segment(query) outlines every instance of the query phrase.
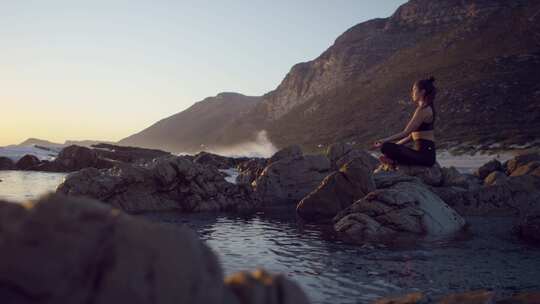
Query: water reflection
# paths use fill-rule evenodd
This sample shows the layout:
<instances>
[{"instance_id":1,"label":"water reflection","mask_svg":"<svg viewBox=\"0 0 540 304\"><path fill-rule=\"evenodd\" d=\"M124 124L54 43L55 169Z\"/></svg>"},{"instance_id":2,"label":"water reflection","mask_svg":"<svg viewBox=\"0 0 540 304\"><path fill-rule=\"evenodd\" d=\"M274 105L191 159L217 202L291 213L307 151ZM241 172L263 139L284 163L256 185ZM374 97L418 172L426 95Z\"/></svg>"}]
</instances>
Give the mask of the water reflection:
<instances>
[{"instance_id":1,"label":"water reflection","mask_svg":"<svg viewBox=\"0 0 540 304\"><path fill-rule=\"evenodd\" d=\"M511 234L512 219L471 217L467 219L471 224L468 232L457 239L429 240L397 246L353 246L334 239L323 227L309 226L300 229L293 217L260 214L250 217L199 215L154 215L144 215L153 221L164 221L192 227L218 254L227 274L262 267L271 271L282 273L301 284L314 303L369 303L378 297L417 291L421 291L436 295L444 293L483 288L495 289L508 294L516 290L540 289L540 274L535 270L540 269L540 249L526 246Z\"/></svg>"},{"instance_id":2,"label":"water reflection","mask_svg":"<svg viewBox=\"0 0 540 304\"><path fill-rule=\"evenodd\" d=\"M34 199L50 191L54 191L59 184L62 183L66 175L65 173L51 173L43 172L21 171L0 171L0 199L9 201L20 202Z\"/></svg>"}]
</instances>

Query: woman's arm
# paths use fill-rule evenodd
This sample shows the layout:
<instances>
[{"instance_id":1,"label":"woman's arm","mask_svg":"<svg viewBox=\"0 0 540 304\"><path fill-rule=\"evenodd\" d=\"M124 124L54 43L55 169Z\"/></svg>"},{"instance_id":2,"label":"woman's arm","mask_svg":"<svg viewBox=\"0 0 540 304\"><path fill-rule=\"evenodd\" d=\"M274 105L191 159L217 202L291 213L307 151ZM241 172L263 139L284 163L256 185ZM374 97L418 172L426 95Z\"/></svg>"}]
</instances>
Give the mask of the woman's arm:
<instances>
[{"instance_id":1,"label":"woman's arm","mask_svg":"<svg viewBox=\"0 0 540 304\"><path fill-rule=\"evenodd\" d=\"M415 130L419 127L422 122L424 118L424 113L419 106L415 111L412 117L403 131L388 137L384 138L379 141L384 142L389 142L397 139L401 139L405 137L407 137Z\"/></svg>"},{"instance_id":2,"label":"woman's arm","mask_svg":"<svg viewBox=\"0 0 540 304\"><path fill-rule=\"evenodd\" d=\"M401 144L405 144L411 140L412 135L410 133L408 136L396 142L396 144L403 145Z\"/></svg>"}]
</instances>

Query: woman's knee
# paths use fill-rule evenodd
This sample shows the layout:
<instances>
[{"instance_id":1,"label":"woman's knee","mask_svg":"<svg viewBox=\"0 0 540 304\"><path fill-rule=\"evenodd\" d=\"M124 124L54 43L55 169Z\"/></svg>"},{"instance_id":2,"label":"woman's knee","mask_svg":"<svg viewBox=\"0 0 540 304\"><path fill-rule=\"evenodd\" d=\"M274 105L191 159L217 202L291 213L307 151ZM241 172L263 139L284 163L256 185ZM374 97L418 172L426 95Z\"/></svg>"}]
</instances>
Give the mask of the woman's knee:
<instances>
[{"instance_id":1,"label":"woman's knee","mask_svg":"<svg viewBox=\"0 0 540 304\"><path fill-rule=\"evenodd\" d=\"M380 149L381 153L386 154L384 155L391 154L392 154L393 151L395 151L395 146L396 144L389 142L384 142L381 147Z\"/></svg>"}]
</instances>

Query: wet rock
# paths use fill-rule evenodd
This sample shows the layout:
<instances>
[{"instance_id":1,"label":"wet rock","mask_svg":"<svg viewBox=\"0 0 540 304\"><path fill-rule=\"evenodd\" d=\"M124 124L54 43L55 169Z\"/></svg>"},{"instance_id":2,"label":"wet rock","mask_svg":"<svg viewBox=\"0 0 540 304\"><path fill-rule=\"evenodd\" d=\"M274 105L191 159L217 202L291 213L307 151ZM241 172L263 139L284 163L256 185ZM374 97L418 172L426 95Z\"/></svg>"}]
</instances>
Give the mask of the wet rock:
<instances>
[{"instance_id":1,"label":"wet rock","mask_svg":"<svg viewBox=\"0 0 540 304\"><path fill-rule=\"evenodd\" d=\"M478 177L483 180L484 179L491 173L495 171L502 171L502 164L496 159L494 159L486 163L474 171L474 175Z\"/></svg>"},{"instance_id":2,"label":"wet rock","mask_svg":"<svg viewBox=\"0 0 540 304\"><path fill-rule=\"evenodd\" d=\"M467 189L472 189L479 188L482 184L482 180L475 176L470 174L462 174L454 167L445 168L447 167L441 167L442 181L440 186L447 187L459 187Z\"/></svg>"},{"instance_id":3,"label":"wet rock","mask_svg":"<svg viewBox=\"0 0 540 304\"><path fill-rule=\"evenodd\" d=\"M136 212L174 210L184 212L236 211L241 212L249 212L254 210L259 206L259 201L249 186L228 183L218 169L212 166L205 166L194 163L187 157L180 157L173 156L156 159L149 163L140 165L120 163L113 168L101 170L90 168L85 169L67 176L63 184L58 187L57 192L74 196L85 196L97 199L128 212Z\"/></svg>"},{"instance_id":4,"label":"wet rock","mask_svg":"<svg viewBox=\"0 0 540 304\"><path fill-rule=\"evenodd\" d=\"M284 158L269 164L257 178L253 183L254 190L262 200L266 208L267 207L286 204L292 204L296 205L301 199L318 187L321 182L330 172L330 164L328 159L322 155L307 155L301 157L293 156Z\"/></svg>"},{"instance_id":5,"label":"wet rock","mask_svg":"<svg viewBox=\"0 0 540 304\"><path fill-rule=\"evenodd\" d=\"M236 167L239 163L249 160L246 158L236 158L223 156L207 152L202 151L195 155L193 161L196 163L203 165L211 165L216 167L219 169L227 169Z\"/></svg>"},{"instance_id":6,"label":"wet rock","mask_svg":"<svg viewBox=\"0 0 540 304\"><path fill-rule=\"evenodd\" d=\"M440 167L438 163L434 163L436 164L430 167L426 166L415 166L399 165L395 171L398 171L406 175L418 177L424 183L428 185L435 186L439 186L443 181L443 175ZM384 165L380 165L374 172L394 171L394 169L388 166Z\"/></svg>"},{"instance_id":7,"label":"wet rock","mask_svg":"<svg viewBox=\"0 0 540 304\"><path fill-rule=\"evenodd\" d=\"M269 164L273 163L286 158L298 159L302 158L303 154L301 147L298 145L291 145L280 150L273 155L268 161Z\"/></svg>"},{"instance_id":8,"label":"wet rock","mask_svg":"<svg viewBox=\"0 0 540 304\"><path fill-rule=\"evenodd\" d=\"M530 175L534 175L540 177L540 161L532 161L526 163L519 166L514 170L512 172L510 176L519 176L528 174Z\"/></svg>"},{"instance_id":9,"label":"wet rock","mask_svg":"<svg viewBox=\"0 0 540 304\"><path fill-rule=\"evenodd\" d=\"M99 158L130 163L149 161L160 157L171 156L170 152L167 152L155 149L151 149L135 147L113 145L111 144L100 143L100 144L91 145L94 151L95 151Z\"/></svg>"},{"instance_id":10,"label":"wet rock","mask_svg":"<svg viewBox=\"0 0 540 304\"><path fill-rule=\"evenodd\" d=\"M272 275L262 270L258 270L251 272L243 272L234 274L226 278L225 283L227 288L233 292L239 304L254 304L258 303L271 304L306 304L310 303L307 297L299 286L282 275Z\"/></svg>"},{"instance_id":11,"label":"wet rock","mask_svg":"<svg viewBox=\"0 0 540 304\"><path fill-rule=\"evenodd\" d=\"M110 168L114 166L114 162L109 161L98 157L98 154L93 150L89 148L75 145L73 145L65 148L60 152L54 163L65 172L77 171L84 168L95 168L99 169Z\"/></svg>"},{"instance_id":12,"label":"wet rock","mask_svg":"<svg viewBox=\"0 0 540 304\"><path fill-rule=\"evenodd\" d=\"M521 166L533 161L540 161L540 153L527 153L529 154L525 154L519 155L511 159L506 162L506 171L507 175L512 175L512 174L515 170Z\"/></svg>"},{"instance_id":13,"label":"wet rock","mask_svg":"<svg viewBox=\"0 0 540 304\"><path fill-rule=\"evenodd\" d=\"M16 168L15 164L10 158L4 157L0 157L0 170L13 170Z\"/></svg>"},{"instance_id":14,"label":"wet rock","mask_svg":"<svg viewBox=\"0 0 540 304\"><path fill-rule=\"evenodd\" d=\"M491 172L484 180L484 185L488 186L490 185L494 185L504 183L508 178L508 176L504 173L500 171L493 171L495 172Z\"/></svg>"},{"instance_id":15,"label":"wet rock","mask_svg":"<svg viewBox=\"0 0 540 304\"><path fill-rule=\"evenodd\" d=\"M155 224L131 217L102 203L90 199L56 196L49 196L30 207L0 201L0 251L2 255L0 262L0 297L3 303L29 304L34 303L180 303L221 303L225 291L222 271L216 257L206 245L198 239L195 233L189 229L177 226Z\"/></svg>"},{"instance_id":16,"label":"wet rock","mask_svg":"<svg viewBox=\"0 0 540 304\"><path fill-rule=\"evenodd\" d=\"M267 165L267 159L258 158L256 159L251 159L240 163L237 167L239 174L236 179L237 183L251 185L254 180L262 173L264 169Z\"/></svg>"},{"instance_id":17,"label":"wet rock","mask_svg":"<svg viewBox=\"0 0 540 304\"><path fill-rule=\"evenodd\" d=\"M16 162L15 166L17 170L30 170L38 165L40 162L39 158L33 155L27 154L21 158Z\"/></svg>"},{"instance_id":18,"label":"wet rock","mask_svg":"<svg viewBox=\"0 0 540 304\"><path fill-rule=\"evenodd\" d=\"M365 163L363 158L356 158L347 163L337 172L332 173L323 180L319 187L302 199L297 207L297 214L302 218L309 221L320 221L330 219L335 216L338 212L348 207L355 201L361 198L370 192L375 190L375 185L372 176L372 168L370 163Z\"/></svg>"},{"instance_id":19,"label":"wet rock","mask_svg":"<svg viewBox=\"0 0 540 304\"><path fill-rule=\"evenodd\" d=\"M376 158L364 150L356 149L351 145L346 143L335 143L330 146L327 150L326 154L330 162L333 169L337 170L350 161L356 158L361 158L367 164L369 164L369 169L372 171L378 166L379 162Z\"/></svg>"},{"instance_id":20,"label":"wet rock","mask_svg":"<svg viewBox=\"0 0 540 304\"><path fill-rule=\"evenodd\" d=\"M518 216L522 210L527 210L536 204L537 198L540 192L540 178L532 175L524 175L516 177L509 177L503 182L470 190L457 187L432 187L431 190L438 194L444 201L462 215L477 215Z\"/></svg>"},{"instance_id":21,"label":"wet rock","mask_svg":"<svg viewBox=\"0 0 540 304\"><path fill-rule=\"evenodd\" d=\"M459 231L465 225L465 220L420 181L402 181L394 179L395 183L386 188L373 191L337 215L334 219L335 223L334 228L337 232L343 233L348 238L360 242L372 239L383 239L399 233L421 236L426 235L445 235Z\"/></svg>"}]
</instances>

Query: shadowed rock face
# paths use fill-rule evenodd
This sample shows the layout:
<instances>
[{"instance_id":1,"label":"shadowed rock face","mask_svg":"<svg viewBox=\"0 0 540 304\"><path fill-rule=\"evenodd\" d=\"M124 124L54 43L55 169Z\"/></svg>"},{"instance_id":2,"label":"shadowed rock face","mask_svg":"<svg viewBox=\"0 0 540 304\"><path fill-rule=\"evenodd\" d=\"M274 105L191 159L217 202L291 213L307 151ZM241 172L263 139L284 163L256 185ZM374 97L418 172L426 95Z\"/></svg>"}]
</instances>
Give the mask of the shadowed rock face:
<instances>
[{"instance_id":1,"label":"shadowed rock face","mask_svg":"<svg viewBox=\"0 0 540 304\"><path fill-rule=\"evenodd\" d=\"M7 304L69 303L73 304L104 303L151 303L176 304L180 303L221 304L308 304L307 297L297 285L281 275L272 275L262 270L246 273L233 274L224 284L223 272L214 253L196 237L196 233L185 227L153 223L130 216L101 202L89 199L53 195L41 198L37 203L23 205L0 201L0 283L0 299Z\"/></svg>"},{"instance_id":2,"label":"shadowed rock face","mask_svg":"<svg viewBox=\"0 0 540 304\"><path fill-rule=\"evenodd\" d=\"M100 200L120 209L131 212L175 210L183 212L228 211L249 212L254 210L258 205L258 199L250 188L246 186L228 183L215 166L206 166L195 163L188 157L176 157L172 156L158 159L142 165L132 164L119 164L111 169L99 170L93 168L85 169L69 175L63 184L59 186L57 192L74 196L85 196Z\"/></svg>"},{"instance_id":3,"label":"shadowed rock face","mask_svg":"<svg viewBox=\"0 0 540 304\"><path fill-rule=\"evenodd\" d=\"M197 238L195 233L185 228L152 224L132 218L97 201L86 199L55 196L41 199L39 203L28 209L22 206L0 201L0 248L2 255L0 262L0 280L2 284L0 295L3 303L207 303L219 303L224 292L222 271L214 254Z\"/></svg>"},{"instance_id":4,"label":"shadowed rock face","mask_svg":"<svg viewBox=\"0 0 540 304\"><path fill-rule=\"evenodd\" d=\"M327 158L322 155L306 155L302 156L286 157L269 164L262 172L253 183L254 190L261 199L265 207L270 207L290 204L295 205L304 197L309 193L318 187L321 182L330 172L330 164Z\"/></svg>"},{"instance_id":5,"label":"shadowed rock face","mask_svg":"<svg viewBox=\"0 0 540 304\"><path fill-rule=\"evenodd\" d=\"M384 177L384 183L379 176L378 186L385 186L370 193L337 215L334 219L335 223L334 228L338 232L357 242L385 239L397 234L404 234L420 236L428 235L433 236L448 235L456 232L463 228L465 222L463 218L444 202L417 178L391 172L387 173L378 173Z\"/></svg>"},{"instance_id":6,"label":"shadowed rock face","mask_svg":"<svg viewBox=\"0 0 540 304\"><path fill-rule=\"evenodd\" d=\"M329 175L323 180L319 187L302 199L297 206L297 214L306 221L321 221L328 220L335 216L337 213L351 205L355 201L363 197L370 192L375 190L375 185L372 176L371 164L360 158L352 160L343 166L340 170Z\"/></svg>"}]
</instances>

